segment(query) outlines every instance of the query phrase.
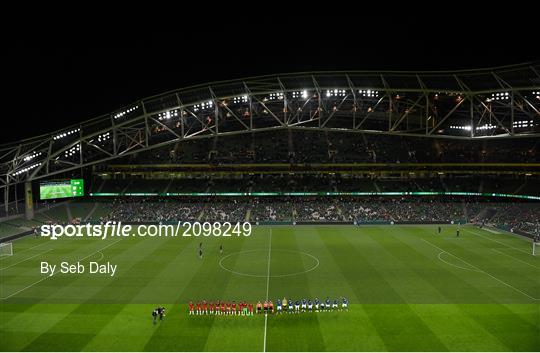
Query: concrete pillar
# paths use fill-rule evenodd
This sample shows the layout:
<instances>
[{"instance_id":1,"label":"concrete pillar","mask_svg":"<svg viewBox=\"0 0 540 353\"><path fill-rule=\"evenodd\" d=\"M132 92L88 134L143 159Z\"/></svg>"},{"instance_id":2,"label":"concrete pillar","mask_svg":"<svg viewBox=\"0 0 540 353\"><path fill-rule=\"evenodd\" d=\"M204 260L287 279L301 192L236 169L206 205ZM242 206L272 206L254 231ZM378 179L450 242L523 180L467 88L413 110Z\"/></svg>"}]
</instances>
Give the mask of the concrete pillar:
<instances>
[{"instance_id":1,"label":"concrete pillar","mask_svg":"<svg viewBox=\"0 0 540 353\"><path fill-rule=\"evenodd\" d=\"M25 182L24 186L25 194L25 216L26 220L29 220L34 218L34 208L32 190L32 186L31 182Z\"/></svg>"}]
</instances>

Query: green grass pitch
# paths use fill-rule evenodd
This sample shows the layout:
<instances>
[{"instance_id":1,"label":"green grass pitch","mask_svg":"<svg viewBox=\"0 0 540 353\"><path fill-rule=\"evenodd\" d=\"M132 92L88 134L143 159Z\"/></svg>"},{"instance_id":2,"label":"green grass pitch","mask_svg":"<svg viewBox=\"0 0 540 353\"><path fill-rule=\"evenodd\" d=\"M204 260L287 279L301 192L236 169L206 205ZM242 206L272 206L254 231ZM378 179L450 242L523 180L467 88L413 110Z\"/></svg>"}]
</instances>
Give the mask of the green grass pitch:
<instances>
[{"instance_id":1,"label":"green grass pitch","mask_svg":"<svg viewBox=\"0 0 540 353\"><path fill-rule=\"evenodd\" d=\"M463 227L459 239L455 235L455 227L443 225L443 235L436 235L436 226L277 226L273 227L255 227L251 237L211 238L187 238L61 239L54 241L44 238L30 237L13 242L14 255L0 259L0 350L6 351L539 351L540 345L540 257L531 256L531 242L508 234L497 234L471 227ZM187 310L188 300L264 300L267 295L274 301L278 298L327 297L347 296L351 303L349 311L242 317L189 317ZM49 278L39 272L40 260L55 263L79 260L118 264L116 276L57 274ZM150 312L157 304L167 307L166 319L153 326ZM203 242L204 258L198 259L199 242ZM224 246L224 255L219 254L219 244Z\"/></svg>"}]
</instances>

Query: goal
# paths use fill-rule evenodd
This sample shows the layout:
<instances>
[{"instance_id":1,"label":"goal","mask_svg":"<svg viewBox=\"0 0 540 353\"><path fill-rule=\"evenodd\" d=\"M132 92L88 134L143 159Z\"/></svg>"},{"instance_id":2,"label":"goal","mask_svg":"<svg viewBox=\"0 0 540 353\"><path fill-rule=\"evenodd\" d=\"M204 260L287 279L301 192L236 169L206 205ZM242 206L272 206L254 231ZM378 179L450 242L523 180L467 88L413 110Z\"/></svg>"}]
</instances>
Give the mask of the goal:
<instances>
[{"instance_id":1,"label":"goal","mask_svg":"<svg viewBox=\"0 0 540 353\"><path fill-rule=\"evenodd\" d=\"M540 224L537 224L535 233L532 238L532 255L535 256L536 256L536 254L540 252Z\"/></svg>"},{"instance_id":2,"label":"goal","mask_svg":"<svg viewBox=\"0 0 540 353\"><path fill-rule=\"evenodd\" d=\"M12 244L11 242L6 242L4 243L0 243L0 257L13 255L13 251Z\"/></svg>"}]
</instances>

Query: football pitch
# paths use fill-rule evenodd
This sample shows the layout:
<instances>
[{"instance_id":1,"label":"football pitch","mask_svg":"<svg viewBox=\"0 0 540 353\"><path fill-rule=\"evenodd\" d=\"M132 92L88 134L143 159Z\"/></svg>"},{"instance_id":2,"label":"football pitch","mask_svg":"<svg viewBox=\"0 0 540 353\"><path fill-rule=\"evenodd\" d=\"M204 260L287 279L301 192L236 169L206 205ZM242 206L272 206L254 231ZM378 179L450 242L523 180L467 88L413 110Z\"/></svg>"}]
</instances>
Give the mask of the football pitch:
<instances>
[{"instance_id":1,"label":"football pitch","mask_svg":"<svg viewBox=\"0 0 540 353\"><path fill-rule=\"evenodd\" d=\"M531 256L531 242L517 236L462 226L460 237L456 237L456 226L443 226L442 234L437 235L437 226L397 226L291 226L255 227L250 237L107 238L63 238L54 241L47 238L27 237L13 242L14 255L0 258L0 350L5 351L538 351L540 347L540 256ZM187 306L188 301L243 300L254 302L267 299L340 298L344 296L350 300L349 311L243 316L189 316ZM61 261L118 265L116 274L40 274L41 261L59 265ZM167 308L166 318L153 325L151 312L158 304ZM202 241L203 259L197 254Z\"/></svg>"}]
</instances>

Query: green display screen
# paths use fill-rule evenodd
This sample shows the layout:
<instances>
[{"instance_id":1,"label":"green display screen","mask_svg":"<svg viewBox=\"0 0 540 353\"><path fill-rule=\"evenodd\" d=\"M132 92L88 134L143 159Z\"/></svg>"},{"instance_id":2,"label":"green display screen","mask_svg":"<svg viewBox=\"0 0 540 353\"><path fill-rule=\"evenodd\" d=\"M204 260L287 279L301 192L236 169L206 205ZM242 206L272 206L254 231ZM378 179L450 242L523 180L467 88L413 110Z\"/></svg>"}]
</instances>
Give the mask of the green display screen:
<instances>
[{"instance_id":1,"label":"green display screen","mask_svg":"<svg viewBox=\"0 0 540 353\"><path fill-rule=\"evenodd\" d=\"M42 200L62 198L77 197L84 196L84 179L69 179L67 180L53 181L49 181L40 183L40 199Z\"/></svg>"}]
</instances>

